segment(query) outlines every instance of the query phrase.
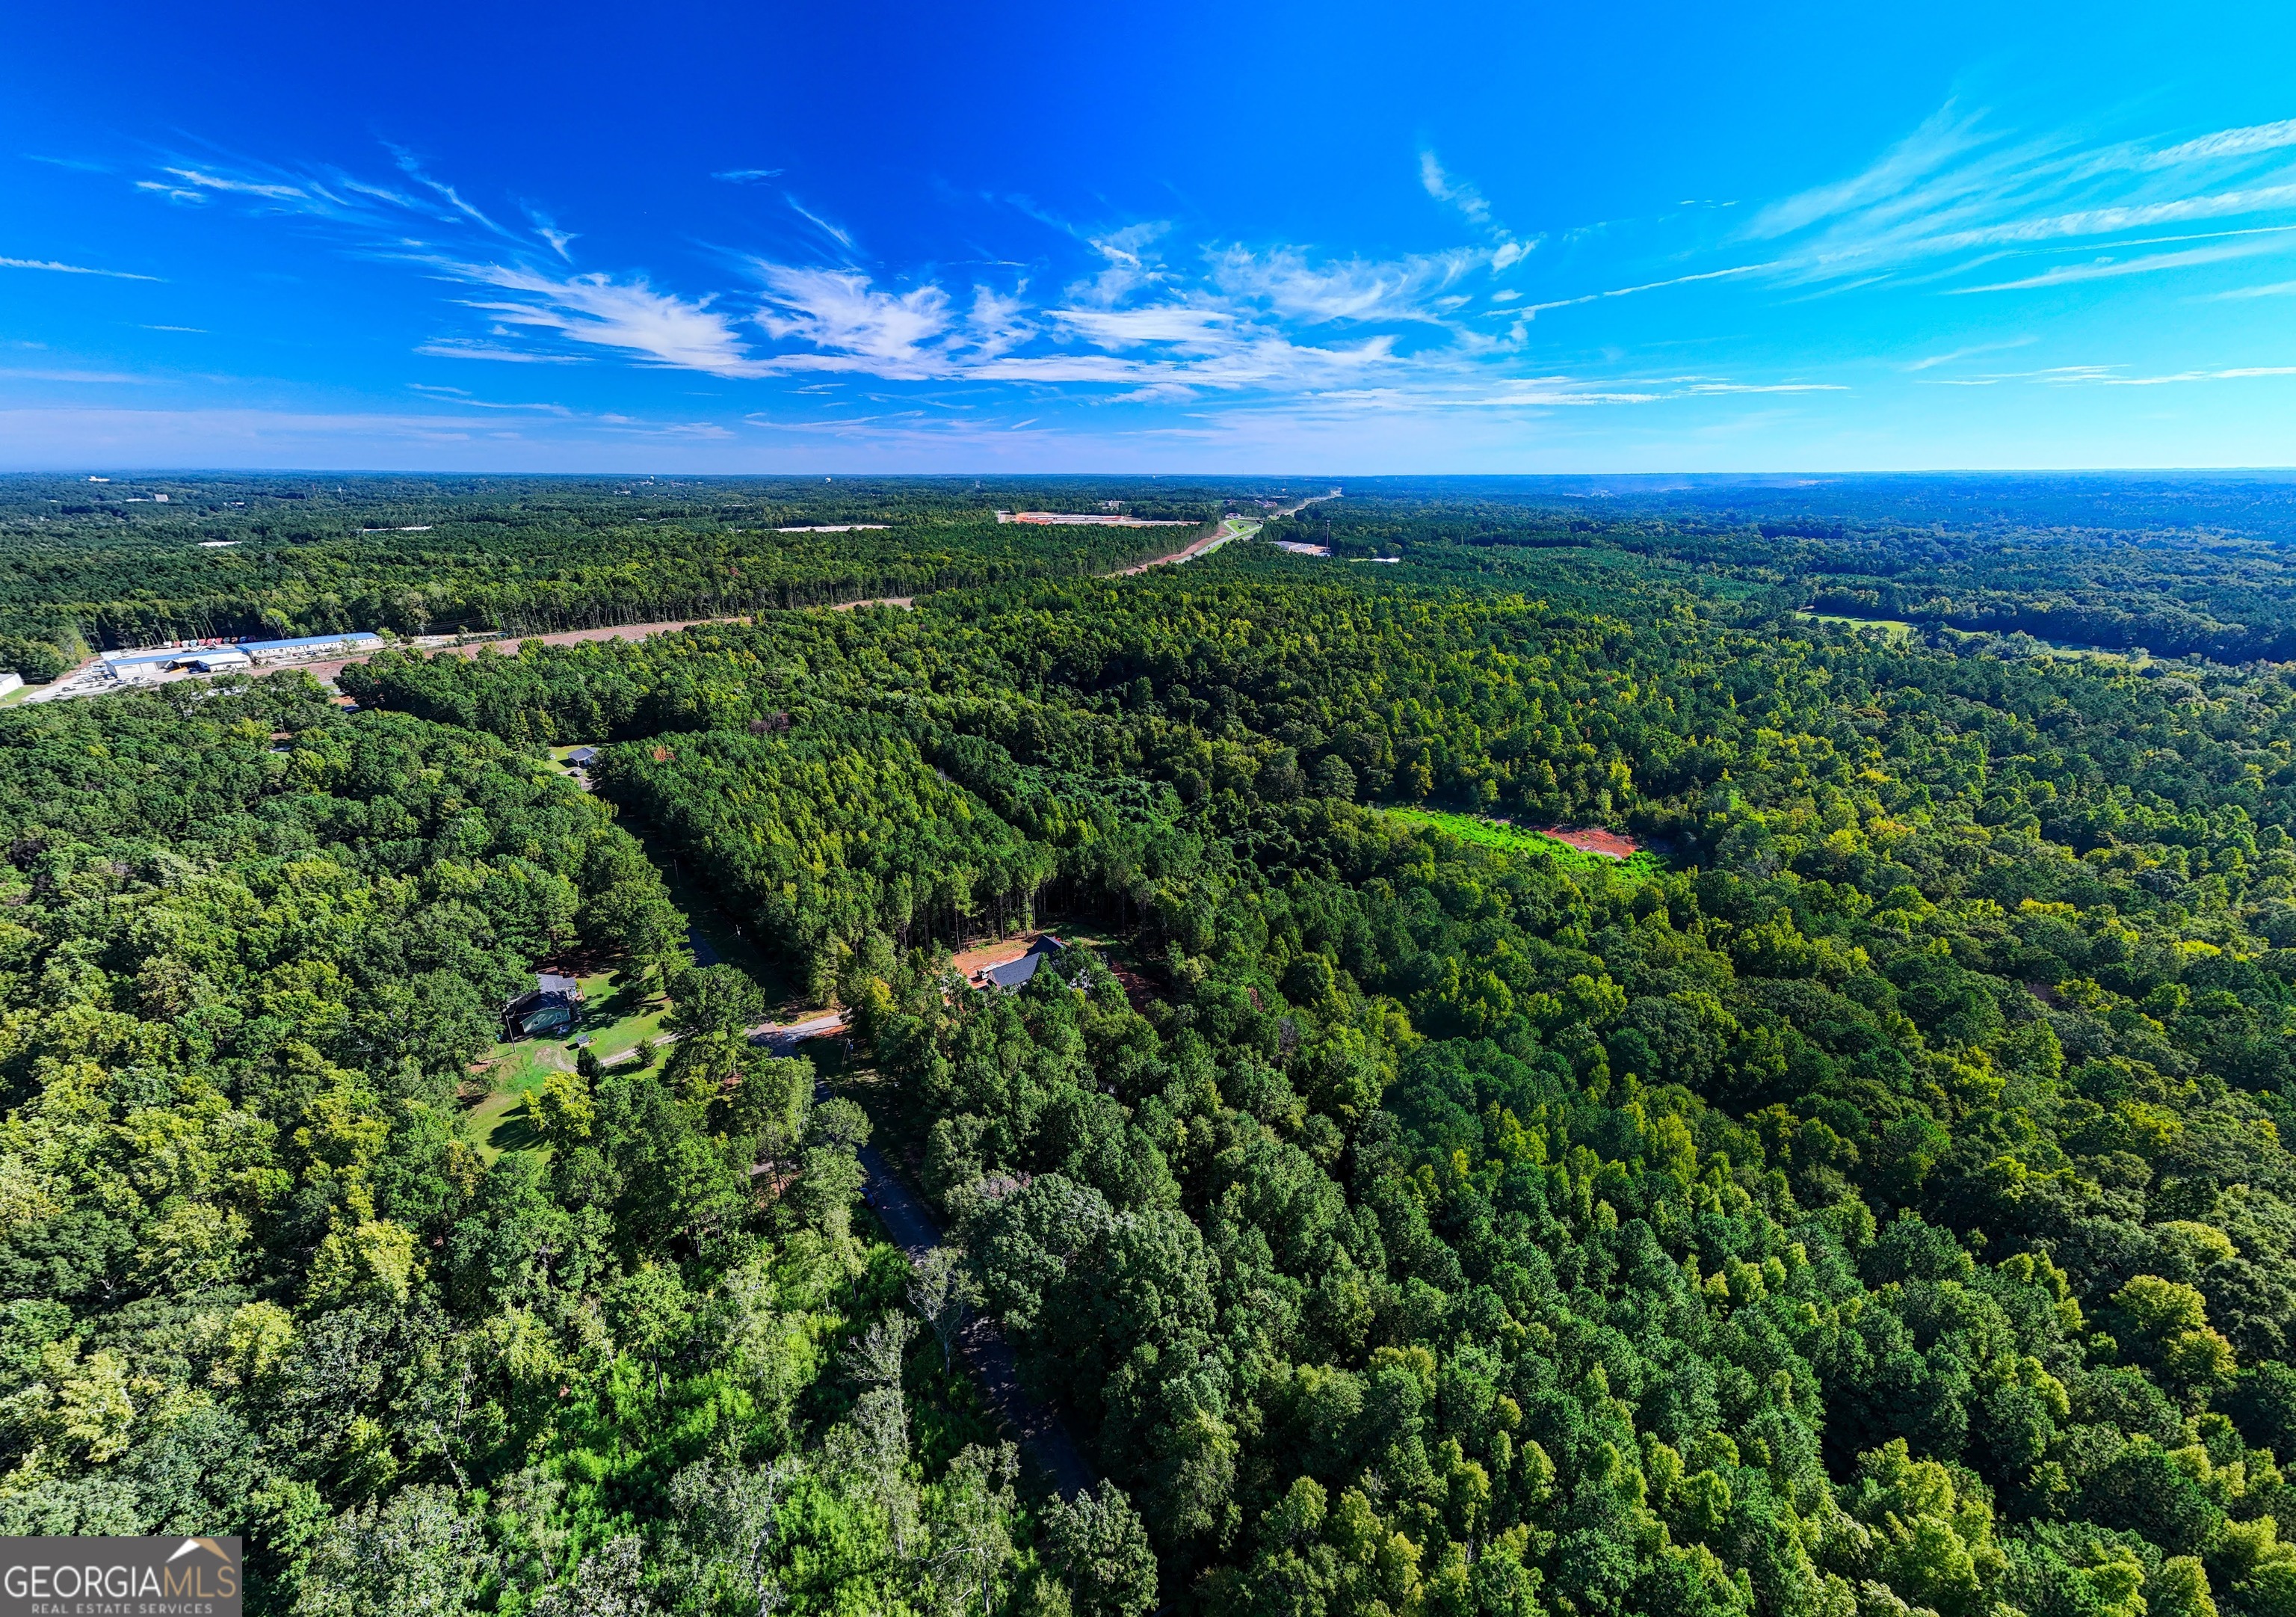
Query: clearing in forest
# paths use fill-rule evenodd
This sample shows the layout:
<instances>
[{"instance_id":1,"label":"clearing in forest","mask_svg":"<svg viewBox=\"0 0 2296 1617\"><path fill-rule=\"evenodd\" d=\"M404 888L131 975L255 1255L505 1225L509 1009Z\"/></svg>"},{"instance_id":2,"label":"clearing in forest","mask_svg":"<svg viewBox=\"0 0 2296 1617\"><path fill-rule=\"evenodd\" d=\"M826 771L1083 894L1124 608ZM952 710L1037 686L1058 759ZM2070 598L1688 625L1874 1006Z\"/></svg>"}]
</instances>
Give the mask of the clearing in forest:
<instances>
[{"instance_id":1,"label":"clearing in forest","mask_svg":"<svg viewBox=\"0 0 2296 1617\"><path fill-rule=\"evenodd\" d=\"M506 1150L537 1148L540 1143L528 1111L528 1101L552 1072L572 1071L580 1041L586 1039L602 1063L622 1059L642 1041L658 1041L668 1003L660 996L646 994L626 964L579 978L584 1016L571 1037L525 1038L496 1045L481 1057L471 1077L472 1088L484 1083L487 1091L463 1117L465 1131L489 1163Z\"/></svg>"},{"instance_id":2,"label":"clearing in forest","mask_svg":"<svg viewBox=\"0 0 2296 1617\"><path fill-rule=\"evenodd\" d=\"M1509 852L1548 857L1569 869L1608 868L1636 881L1645 880L1664 867L1663 857L1621 833L1600 827L1537 828L1453 812L1414 808L1392 808L1386 811L1393 817L1447 832L1462 841Z\"/></svg>"}]
</instances>

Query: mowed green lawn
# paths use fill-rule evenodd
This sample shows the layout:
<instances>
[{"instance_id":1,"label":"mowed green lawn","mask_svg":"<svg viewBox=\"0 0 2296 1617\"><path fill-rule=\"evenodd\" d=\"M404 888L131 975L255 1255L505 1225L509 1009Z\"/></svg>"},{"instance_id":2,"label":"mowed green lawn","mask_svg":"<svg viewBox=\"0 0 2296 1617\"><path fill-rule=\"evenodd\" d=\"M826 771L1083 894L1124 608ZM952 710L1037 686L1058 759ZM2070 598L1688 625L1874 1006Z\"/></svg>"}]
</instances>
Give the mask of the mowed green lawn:
<instances>
[{"instance_id":1,"label":"mowed green lawn","mask_svg":"<svg viewBox=\"0 0 2296 1617\"><path fill-rule=\"evenodd\" d=\"M643 996L636 984L624 981L624 967L579 979L584 998L584 1020L570 1037L521 1039L496 1046L480 1059L488 1064L489 1093L465 1114L464 1128L489 1163L506 1150L543 1148L528 1108L529 1097L539 1089L551 1072L574 1070L578 1038L588 1037L600 1062L611 1062L627 1054L643 1040L659 1040L668 1002L658 996Z\"/></svg>"},{"instance_id":2,"label":"mowed green lawn","mask_svg":"<svg viewBox=\"0 0 2296 1617\"><path fill-rule=\"evenodd\" d=\"M1393 817L1445 831L1463 841L1509 852L1549 858L1567 868L1584 870L1608 869L1635 882L1644 881L1665 867L1661 857L1645 850L1620 861L1582 850L1537 830L1448 811L1397 808L1384 811Z\"/></svg>"}]
</instances>

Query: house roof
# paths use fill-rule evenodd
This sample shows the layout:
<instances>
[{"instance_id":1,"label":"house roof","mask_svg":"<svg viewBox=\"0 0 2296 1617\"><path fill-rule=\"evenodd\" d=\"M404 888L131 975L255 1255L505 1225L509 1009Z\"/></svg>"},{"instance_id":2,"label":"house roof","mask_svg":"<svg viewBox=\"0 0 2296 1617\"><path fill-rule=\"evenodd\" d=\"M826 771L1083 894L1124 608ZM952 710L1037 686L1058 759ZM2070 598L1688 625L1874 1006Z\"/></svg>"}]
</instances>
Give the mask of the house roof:
<instances>
[{"instance_id":1,"label":"house roof","mask_svg":"<svg viewBox=\"0 0 2296 1617\"><path fill-rule=\"evenodd\" d=\"M578 980L572 977L543 973L537 975L537 992L545 996L557 995L571 998L579 997L579 984Z\"/></svg>"},{"instance_id":2,"label":"house roof","mask_svg":"<svg viewBox=\"0 0 2296 1617\"><path fill-rule=\"evenodd\" d=\"M1051 955L1062 952L1066 947L1055 937L1046 934L1035 940L1026 954L1015 960L985 969L980 974L983 986L1009 989L1022 986L1032 979L1040 963Z\"/></svg>"}]
</instances>

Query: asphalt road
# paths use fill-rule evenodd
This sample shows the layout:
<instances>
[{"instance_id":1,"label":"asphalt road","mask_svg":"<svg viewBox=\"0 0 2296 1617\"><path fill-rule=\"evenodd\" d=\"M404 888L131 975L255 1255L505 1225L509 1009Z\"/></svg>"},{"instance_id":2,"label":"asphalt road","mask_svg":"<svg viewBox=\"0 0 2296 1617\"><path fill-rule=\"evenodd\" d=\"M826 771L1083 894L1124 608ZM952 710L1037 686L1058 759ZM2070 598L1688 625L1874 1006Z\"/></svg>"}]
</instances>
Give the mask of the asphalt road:
<instances>
[{"instance_id":1,"label":"asphalt road","mask_svg":"<svg viewBox=\"0 0 2296 1617\"><path fill-rule=\"evenodd\" d=\"M961 1333L958 1350L990 1405L1018 1435L1025 1450L1048 1474L1063 1498L1088 1491L1095 1479L1056 1409L1033 1398L1021 1385L1014 1353L995 1321L983 1313L974 1313ZM924 1204L904 1186L873 1146L864 1146L857 1154L867 1178L866 1200L896 1243L913 1258L940 1244L940 1231Z\"/></svg>"},{"instance_id":2,"label":"asphalt road","mask_svg":"<svg viewBox=\"0 0 2296 1617\"><path fill-rule=\"evenodd\" d=\"M976 1311L961 1332L958 1350L985 1398L1064 1498L1089 1490L1096 1479L1055 1408L1032 1397L1021 1385L1014 1352L994 1319ZM865 1175L865 1198L896 1244L913 1259L943 1244L941 1229L924 1202L903 1183L874 1146L864 1145L857 1154ZM843 1023L843 1013L832 1011L791 1024L769 1025L751 1030L751 1042L787 1056L803 1038L833 1035Z\"/></svg>"}]
</instances>

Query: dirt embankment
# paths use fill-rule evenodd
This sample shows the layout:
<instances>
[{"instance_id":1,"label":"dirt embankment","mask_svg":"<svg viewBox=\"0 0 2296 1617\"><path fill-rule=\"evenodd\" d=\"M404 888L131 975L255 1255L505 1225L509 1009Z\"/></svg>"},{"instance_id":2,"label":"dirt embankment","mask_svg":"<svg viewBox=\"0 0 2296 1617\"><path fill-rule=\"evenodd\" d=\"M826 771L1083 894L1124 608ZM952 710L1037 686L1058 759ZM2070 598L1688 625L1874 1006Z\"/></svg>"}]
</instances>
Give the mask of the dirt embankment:
<instances>
[{"instance_id":1,"label":"dirt embankment","mask_svg":"<svg viewBox=\"0 0 2296 1617\"><path fill-rule=\"evenodd\" d=\"M1184 562L1206 554L1232 540L1245 537L1257 529L1257 524L1231 525L1224 523L1218 531L1193 541L1180 550L1124 568L1106 576L1116 577L1134 576L1154 567Z\"/></svg>"},{"instance_id":2,"label":"dirt embankment","mask_svg":"<svg viewBox=\"0 0 2296 1617\"><path fill-rule=\"evenodd\" d=\"M1642 845L1630 837L1607 828L1559 827L1533 827L1547 837L1584 851L1623 861L1642 850Z\"/></svg>"}]
</instances>

